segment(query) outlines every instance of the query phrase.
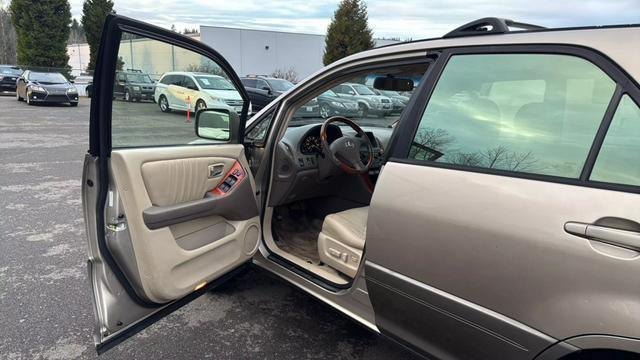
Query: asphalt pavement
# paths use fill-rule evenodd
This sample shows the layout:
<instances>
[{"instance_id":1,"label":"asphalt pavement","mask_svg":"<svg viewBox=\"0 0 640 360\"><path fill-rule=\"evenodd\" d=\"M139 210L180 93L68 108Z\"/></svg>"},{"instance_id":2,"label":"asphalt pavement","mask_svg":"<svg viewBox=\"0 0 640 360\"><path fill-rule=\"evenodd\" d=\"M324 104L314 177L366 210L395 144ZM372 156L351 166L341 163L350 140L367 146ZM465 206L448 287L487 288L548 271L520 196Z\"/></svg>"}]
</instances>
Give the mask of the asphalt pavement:
<instances>
[{"instance_id":1,"label":"asphalt pavement","mask_svg":"<svg viewBox=\"0 0 640 360\"><path fill-rule=\"evenodd\" d=\"M82 164L88 145L89 99L82 98L77 108L62 106L29 106L10 95L0 96L0 359L96 359L92 336L94 319L86 268L87 252L80 193ZM241 359L400 359L413 358L410 353L359 325L296 288L257 269L252 269L213 291L209 292L102 355L99 359L180 359L184 358ZM188 137L191 133L183 113L164 117L162 125L178 129ZM135 104L153 111L148 114L158 114L153 104Z\"/></svg>"}]
</instances>

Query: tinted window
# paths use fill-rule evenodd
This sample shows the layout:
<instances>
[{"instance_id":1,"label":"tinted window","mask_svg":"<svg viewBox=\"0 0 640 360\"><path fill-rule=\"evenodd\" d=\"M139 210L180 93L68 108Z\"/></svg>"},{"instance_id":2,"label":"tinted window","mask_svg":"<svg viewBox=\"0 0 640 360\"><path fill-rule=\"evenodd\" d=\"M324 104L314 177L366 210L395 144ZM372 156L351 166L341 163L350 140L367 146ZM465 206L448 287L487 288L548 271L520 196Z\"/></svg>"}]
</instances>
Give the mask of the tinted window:
<instances>
[{"instance_id":1,"label":"tinted window","mask_svg":"<svg viewBox=\"0 0 640 360\"><path fill-rule=\"evenodd\" d=\"M633 185L640 186L640 107L626 94L622 99L613 119L602 146L591 175L591 180L629 185Z\"/></svg>"},{"instance_id":2,"label":"tinted window","mask_svg":"<svg viewBox=\"0 0 640 360\"><path fill-rule=\"evenodd\" d=\"M614 90L616 84L595 65L583 59L571 56L535 54L454 55L449 61L434 91L420 122L409 154L410 158L477 167L578 178Z\"/></svg>"},{"instance_id":3,"label":"tinted window","mask_svg":"<svg viewBox=\"0 0 640 360\"><path fill-rule=\"evenodd\" d=\"M173 75L167 75L163 77L160 82L163 84L170 85L173 77Z\"/></svg>"},{"instance_id":4,"label":"tinted window","mask_svg":"<svg viewBox=\"0 0 640 360\"><path fill-rule=\"evenodd\" d=\"M288 90L294 86L292 83L286 80L280 79L270 79L268 82L271 87L273 90L283 92Z\"/></svg>"},{"instance_id":5,"label":"tinted window","mask_svg":"<svg viewBox=\"0 0 640 360\"><path fill-rule=\"evenodd\" d=\"M194 81L191 77L187 76L184 76L183 79L184 82L182 86L193 90L197 89L197 87Z\"/></svg>"},{"instance_id":6,"label":"tinted window","mask_svg":"<svg viewBox=\"0 0 640 360\"><path fill-rule=\"evenodd\" d=\"M256 86L258 89L269 88L269 87L266 81L259 79L257 80L257 84Z\"/></svg>"},{"instance_id":7,"label":"tinted window","mask_svg":"<svg viewBox=\"0 0 640 360\"><path fill-rule=\"evenodd\" d=\"M242 82L245 87L249 87L254 88L256 87L256 80L254 79L242 79Z\"/></svg>"}]
</instances>

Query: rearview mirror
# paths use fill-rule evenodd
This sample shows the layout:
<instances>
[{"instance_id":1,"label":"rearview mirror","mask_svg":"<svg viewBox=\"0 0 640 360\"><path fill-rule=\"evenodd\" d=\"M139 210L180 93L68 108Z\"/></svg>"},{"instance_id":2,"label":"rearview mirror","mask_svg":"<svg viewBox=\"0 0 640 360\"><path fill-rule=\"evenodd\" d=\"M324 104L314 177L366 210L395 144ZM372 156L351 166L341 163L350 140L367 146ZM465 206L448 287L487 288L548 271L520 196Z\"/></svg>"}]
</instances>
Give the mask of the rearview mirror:
<instances>
[{"instance_id":1,"label":"rearview mirror","mask_svg":"<svg viewBox=\"0 0 640 360\"><path fill-rule=\"evenodd\" d=\"M234 111L230 111L226 109L201 109L196 114L196 121L195 125L196 129L196 135L201 138L220 141L229 141L237 137L237 130L239 122L239 116Z\"/></svg>"},{"instance_id":2,"label":"rearview mirror","mask_svg":"<svg viewBox=\"0 0 640 360\"><path fill-rule=\"evenodd\" d=\"M412 79L404 78L396 78L392 76L388 76L384 77L379 77L375 78L373 85L374 88L380 90L396 91L401 92L408 92L413 91L414 87L414 83Z\"/></svg>"}]
</instances>

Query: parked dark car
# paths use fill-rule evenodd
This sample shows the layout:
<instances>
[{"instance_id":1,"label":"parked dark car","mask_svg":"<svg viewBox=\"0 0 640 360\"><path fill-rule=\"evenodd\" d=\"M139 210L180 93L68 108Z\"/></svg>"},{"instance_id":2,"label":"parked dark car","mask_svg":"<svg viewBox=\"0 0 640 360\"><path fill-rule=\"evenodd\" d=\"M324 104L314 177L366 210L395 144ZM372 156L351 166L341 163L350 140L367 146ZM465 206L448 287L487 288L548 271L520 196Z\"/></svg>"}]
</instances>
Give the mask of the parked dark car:
<instances>
[{"instance_id":1,"label":"parked dark car","mask_svg":"<svg viewBox=\"0 0 640 360\"><path fill-rule=\"evenodd\" d=\"M93 93L93 84L91 81L86 87L85 89L86 95L89 98L91 98Z\"/></svg>"},{"instance_id":2,"label":"parked dark car","mask_svg":"<svg viewBox=\"0 0 640 360\"><path fill-rule=\"evenodd\" d=\"M114 97L118 98L120 97L126 101L136 101L147 100L154 101L155 83L149 75L139 70L129 70L127 71L119 71L116 73L116 77L114 85Z\"/></svg>"},{"instance_id":3,"label":"parked dark car","mask_svg":"<svg viewBox=\"0 0 640 360\"><path fill-rule=\"evenodd\" d=\"M356 101L338 97L338 95L331 90L327 90L318 96L317 99L319 106L320 117L325 118L337 115L352 117L358 116L359 111L358 102Z\"/></svg>"},{"instance_id":4,"label":"parked dark car","mask_svg":"<svg viewBox=\"0 0 640 360\"><path fill-rule=\"evenodd\" d=\"M21 75L23 73L22 69L16 66L6 65L0 65L0 92L4 91L8 91L13 92L16 90L16 84L17 80Z\"/></svg>"},{"instance_id":5,"label":"parked dark car","mask_svg":"<svg viewBox=\"0 0 640 360\"><path fill-rule=\"evenodd\" d=\"M294 86L292 83L286 80L271 77L254 75L242 78L240 79L247 92L252 105L253 112L257 112L264 107L280 95Z\"/></svg>"},{"instance_id":6,"label":"parked dark car","mask_svg":"<svg viewBox=\"0 0 640 360\"><path fill-rule=\"evenodd\" d=\"M78 92L74 85L60 73L44 72L39 72L27 70L17 79L16 97L18 101L26 100L27 104L31 105L35 103L67 103L71 106L78 106Z\"/></svg>"}]
</instances>

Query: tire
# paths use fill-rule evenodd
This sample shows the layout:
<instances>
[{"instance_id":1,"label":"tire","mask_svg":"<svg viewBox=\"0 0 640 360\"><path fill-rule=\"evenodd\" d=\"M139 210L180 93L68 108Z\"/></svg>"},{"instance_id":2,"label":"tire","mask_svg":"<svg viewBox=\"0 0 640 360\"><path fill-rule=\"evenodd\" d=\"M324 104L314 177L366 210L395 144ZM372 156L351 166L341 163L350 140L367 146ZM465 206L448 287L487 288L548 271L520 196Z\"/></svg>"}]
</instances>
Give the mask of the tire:
<instances>
[{"instance_id":1,"label":"tire","mask_svg":"<svg viewBox=\"0 0 640 360\"><path fill-rule=\"evenodd\" d=\"M194 108L194 113L197 113L199 110L206 109L206 103L202 100L198 100L196 103L195 110Z\"/></svg>"},{"instance_id":2,"label":"tire","mask_svg":"<svg viewBox=\"0 0 640 360\"><path fill-rule=\"evenodd\" d=\"M368 116L368 110L367 106L363 104L359 104L359 111L358 113L359 117L364 118Z\"/></svg>"},{"instance_id":3,"label":"tire","mask_svg":"<svg viewBox=\"0 0 640 360\"><path fill-rule=\"evenodd\" d=\"M70 106L73 107L77 107L78 105L78 103L77 102L74 102L70 103Z\"/></svg>"},{"instance_id":4,"label":"tire","mask_svg":"<svg viewBox=\"0 0 640 360\"><path fill-rule=\"evenodd\" d=\"M163 95L160 95L159 99L158 104L161 110L162 111L166 113L172 112L171 111L167 98Z\"/></svg>"},{"instance_id":5,"label":"tire","mask_svg":"<svg viewBox=\"0 0 640 360\"><path fill-rule=\"evenodd\" d=\"M330 115L331 112L329 108L326 104L322 104L321 103L319 113L320 111L320 117L324 119L327 119Z\"/></svg>"},{"instance_id":6,"label":"tire","mask_svg":"<svg viewBox=\"0 0 640 360\"><path fill-rule=\"evenodd\" d=\"M131 102L132 100L130 93L128 90L125 90L124 96L124 100L128 102Z\"/></svg>"}]
</instances>

